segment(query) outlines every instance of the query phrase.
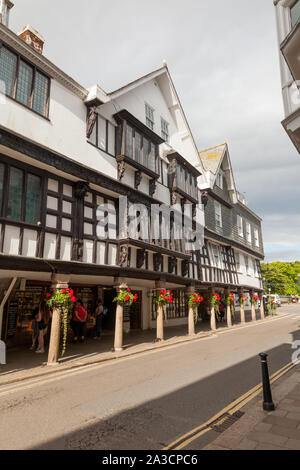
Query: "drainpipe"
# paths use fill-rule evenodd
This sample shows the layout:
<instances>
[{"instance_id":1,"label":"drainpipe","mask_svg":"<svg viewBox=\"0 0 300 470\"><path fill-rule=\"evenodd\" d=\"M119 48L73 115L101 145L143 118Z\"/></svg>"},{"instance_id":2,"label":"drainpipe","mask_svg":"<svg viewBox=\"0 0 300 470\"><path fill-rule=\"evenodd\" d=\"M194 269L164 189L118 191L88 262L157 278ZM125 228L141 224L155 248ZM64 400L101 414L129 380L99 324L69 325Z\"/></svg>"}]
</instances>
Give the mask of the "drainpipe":
<instances>
[{"instance_id":1,"label":"drainpipe","mask_svg":"<svg viewBox=\"0 0 300 470\"><path fill-rule=\"evenodd\" d=\"M6 346L4 342L5 341L1 341L1 337L3 320L3 315L4 307L15 285L18 278L14 277L12 280L0 305L0 364L6 364L5 355L6 357Z\"/></svg>"}]
</instances>

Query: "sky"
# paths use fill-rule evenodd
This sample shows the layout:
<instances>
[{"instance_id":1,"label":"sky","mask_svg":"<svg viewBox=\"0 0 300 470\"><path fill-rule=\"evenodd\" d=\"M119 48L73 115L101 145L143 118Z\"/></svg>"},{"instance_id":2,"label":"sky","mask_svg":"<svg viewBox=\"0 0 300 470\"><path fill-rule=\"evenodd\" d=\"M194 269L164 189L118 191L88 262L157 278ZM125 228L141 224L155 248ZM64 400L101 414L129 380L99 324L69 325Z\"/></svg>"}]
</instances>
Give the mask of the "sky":
<instances>
[{"instance_id":1,"label":"sky","mask_svg":"<svg viewBox=\"0 0 300 470\"><path fill-rule=\"evenodd\" d=\"M24 25L30 24L45 37L44 55L82 85L88 87L98 83L107 93L162 66L162 61L166 61L199 150L225 142L228 143L237 189L245 194L249 207L263 218L263 232L266 262L300 260L300 157L281 125L284 115L280 81L279 56L273 0L150 0L89 0L85 2L77 0L14 0L15 5L11 13L10 28L17 33Z\"/></svg>"}]
</instances>

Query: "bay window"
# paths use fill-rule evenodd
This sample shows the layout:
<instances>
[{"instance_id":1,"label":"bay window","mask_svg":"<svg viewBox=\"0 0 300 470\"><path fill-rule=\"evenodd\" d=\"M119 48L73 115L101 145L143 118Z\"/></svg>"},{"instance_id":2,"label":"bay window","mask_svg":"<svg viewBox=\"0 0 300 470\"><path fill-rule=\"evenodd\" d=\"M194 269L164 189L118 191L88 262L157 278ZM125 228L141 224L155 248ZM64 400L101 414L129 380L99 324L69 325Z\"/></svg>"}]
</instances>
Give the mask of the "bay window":
<instances>
[{"instance_id":1,"label":"bay window","mask_svg":"<svg viewBox=\"0 0 300 470\"><path fill-rule=\"evenodd\" d=\"M1 86L0 91L41 115L46 116L48 115L48 98L50 82L50 79L41 72L21 58L18 54L14 53L4 46L0 46L0 80Z\"/></svg>"}]
</instances>

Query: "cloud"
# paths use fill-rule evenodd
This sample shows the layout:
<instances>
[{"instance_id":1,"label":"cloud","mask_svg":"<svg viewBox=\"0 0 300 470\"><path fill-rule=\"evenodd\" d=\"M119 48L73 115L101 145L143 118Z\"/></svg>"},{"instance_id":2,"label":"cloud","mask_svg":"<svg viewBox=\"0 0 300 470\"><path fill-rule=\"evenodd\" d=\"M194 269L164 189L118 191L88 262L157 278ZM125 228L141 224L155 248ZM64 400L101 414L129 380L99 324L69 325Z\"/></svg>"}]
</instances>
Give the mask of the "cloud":
<instances>
[{"instance_id":1,"label":"cloud","mask_svg":"<svg viewBox=\"0 0 300 470\"><path fill-rule=\"evenodd\" d=\"M107 91L115 89L160 66L166 60L198 146L202 149L226 141L228 142L238 190L245 193L251 207L262 217L267 256L290 260L299 256L299 241L300 158L281 125L284 116L281 92L278 50L274 6L272 1L253 0L249 2L234 0L215 0L211 3L204 0L154 0L150 2L135 0L113 2L106 0L89 0L85 8L79 0L42 2L38 0L16 0L11 16L11 27L16 30L29 23L46 37L45 55L86 87L98 82ZM268 253L270 244L277 245L283 240L288 241L289 247Z\"/></svg>"}]
</instances>

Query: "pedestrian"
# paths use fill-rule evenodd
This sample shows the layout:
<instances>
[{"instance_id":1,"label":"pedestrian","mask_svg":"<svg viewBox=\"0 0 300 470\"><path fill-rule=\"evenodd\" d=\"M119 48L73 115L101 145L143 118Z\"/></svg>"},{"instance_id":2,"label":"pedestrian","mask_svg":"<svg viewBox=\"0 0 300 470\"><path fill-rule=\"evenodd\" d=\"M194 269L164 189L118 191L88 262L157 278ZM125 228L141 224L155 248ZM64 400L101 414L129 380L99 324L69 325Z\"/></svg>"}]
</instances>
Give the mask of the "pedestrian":
<instances>
[{"instance_id":1,"label":"pedestrian","mask_svg":"<svg viewBox=\"0 0 300 470\"><path fill-rule=\"evenodd\" d=\"M95 339L100 339L102 331L103 310L104 309L102 301L102 299L98 299L97 304L95 311L96 327L96 334L94 338Z\"/></svg>"},{"instance_id":2,"label":"pedestrian","mask_svg":"<svg viewBox=\"0 0 300 470\"><path fill-rule=\"evenodd\" d=\"M30 324L30 330L28 330L32 332L32 344L30 348L30 350L34 350L36 347L36 343L38 339L39 333L38 325L38 321L39 307L36 307L33 311L32 318Z\"/></svg>"},{"instance_id":3,"label":"pedestrian","mask_svg":"<svg viewBox=\"0 0 300 470\"><path fill-rule=\"evenodd\" d=\"M73 343L77 343L77 342L79 338L79 342L83 342L85 338L84 337L84 328L87 317L87 310L82 301L82 300L78 299L75 306L72 320L71 325L74 334Z\"/></svg>"},{"instance_id":4,"label":"pedestrian","mask_svg":"<svg viewBox=\"0 0 300 470\"><path fill-rule=\"evenodd\" d=\"M38 310L37 320L38 330L38 347L36 351L36 353L43 353L45 352L44 341L44 336L46 333L49 320L49 310L47 304L44 299L40 303Z\"/></svg>"},{"instance_id":5,"label":"pedestrian","mask_svg":"<svg viewBox=\"0 0 300 470\"><path fill-rule=\"evenodd\" d=\"M225 321L225 317L226 305L223 301L220 301L219 308L219 317L221 322Z\"/></svg>"}]
</instances>

